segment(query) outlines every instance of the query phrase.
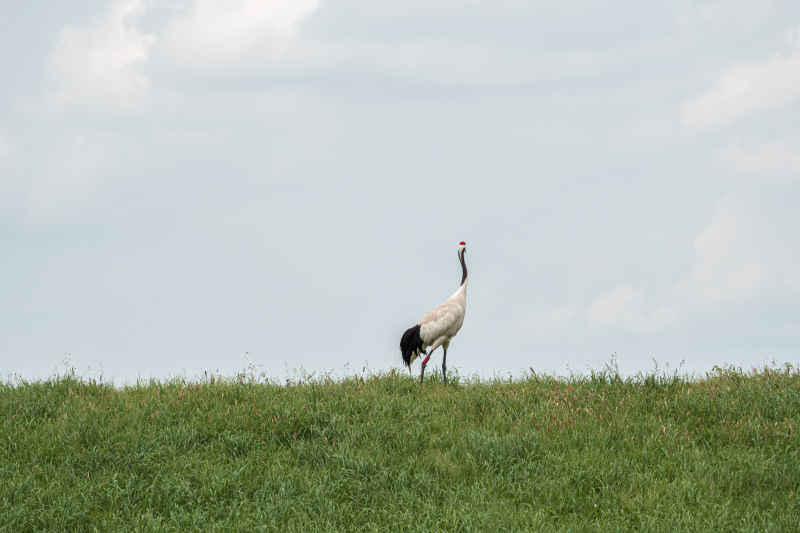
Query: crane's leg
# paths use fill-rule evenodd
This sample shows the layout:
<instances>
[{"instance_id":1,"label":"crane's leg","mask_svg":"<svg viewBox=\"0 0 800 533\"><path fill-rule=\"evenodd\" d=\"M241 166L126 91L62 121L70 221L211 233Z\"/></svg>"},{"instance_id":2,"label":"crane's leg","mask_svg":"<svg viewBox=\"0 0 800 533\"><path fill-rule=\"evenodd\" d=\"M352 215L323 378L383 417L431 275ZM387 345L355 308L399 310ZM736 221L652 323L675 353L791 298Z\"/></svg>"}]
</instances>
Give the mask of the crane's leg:
<instances>
[{"instance_id":1,"label":"crane's leg","mask_svg":"<svg viewBox=\"0 0 800 533\"><path fill-rule=\"evenodd\" d=\"M438 339L430 346L426 356L422 363L422 368L420 378L420 383L422 383L424 375L425 368L430 358L432 353L440 346L444 346L445 343L449 344L448 338L443 336Z\"/></svg>"},{"instance_id":2,"label":"crane's leg","mask_svg":"<svg viewBox=\"0 0 800 533\"><path fill-rule=\"evenodd\" d=\"M431 353L433 352L433 347L427 354L425 358L422 362L421 366L420 383L422 384L423 382L424 374L426 366L430 358Z\"/></svg>"},{"instance_id":3,"label":"crane's leg","mask_svg":"<svg viewBox=\"0 0 800 533\"><path fill-rule=\"evenodd\" d=\"M443 345L443 355L442 370L444 382L445 386L447 384L446 363L446 359L447 347Z\"/></svg>"}]
</instances>

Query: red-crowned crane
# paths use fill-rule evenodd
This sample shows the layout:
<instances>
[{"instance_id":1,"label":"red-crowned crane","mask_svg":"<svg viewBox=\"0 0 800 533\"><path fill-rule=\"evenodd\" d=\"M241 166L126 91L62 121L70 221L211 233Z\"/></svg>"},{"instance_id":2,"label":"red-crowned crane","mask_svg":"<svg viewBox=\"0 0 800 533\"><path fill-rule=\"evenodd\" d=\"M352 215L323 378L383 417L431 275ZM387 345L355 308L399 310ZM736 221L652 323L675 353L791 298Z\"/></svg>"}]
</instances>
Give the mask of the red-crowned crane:
<instances>
[{"instance_id":1,"label":"red-crowned crane","mask_svg":"<svg viewBox=\"0 0 800 533\"><path fill-rule=\"evenodd\" d=\"M416 325L405 331L401 338L400 345L404 364L409 368L416 358L425 355L421 365L420 383L423 383L425 368L434 350L441 346L443 350L442 370L445 384L447 383L446 366L446 358L447 350L451 340L458 332L462 326L465 317L466 305L467 270L464 259L466 247L466 243L461 241L458 248L458 255L462 270L462 277L460 285L456 292L435 309L422 317ZM429 348L426 355L425 348Z\"/></svg>"}]
</instances>

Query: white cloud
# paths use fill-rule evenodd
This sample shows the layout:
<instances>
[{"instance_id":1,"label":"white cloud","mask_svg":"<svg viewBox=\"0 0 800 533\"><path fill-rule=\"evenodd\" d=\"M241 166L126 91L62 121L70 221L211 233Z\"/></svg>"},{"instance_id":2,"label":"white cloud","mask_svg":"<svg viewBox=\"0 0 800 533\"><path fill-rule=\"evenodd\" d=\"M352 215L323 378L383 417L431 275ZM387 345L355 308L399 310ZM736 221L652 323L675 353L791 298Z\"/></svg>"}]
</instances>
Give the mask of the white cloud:
<instances>
[{"instance_id":1,"label":"white cloud","mask_svg":"<svg viewBox=\"0 0 800 533\"><path fill-rule=\"evenodd\" d=\"M606 327L611 326L617 326L630 327L636 325L641 319L643 308L643 296L641 291L626 285L617 287L595 299L591 304L588 310L589 322L593 325Z\"/></svg>"},{"instance_id":2,"label":"white cloud","mask_svg":"<svg viewBox=\"0 0 800 533\"><path fill-rule=\"evenodd\" d=\"M723 71L712 87L702 94L684 103L681 114L684 125L694 129L702 129L731 122L739 118L765 109L783 106L800 97L800 46L793 42L790 49L786 54L778 55L764 61L735 65Z\"/></svg>"},{"instance_id":3,"label":"white cloud","mask_svg":"<svg viewBox=\"0 0 800 533\"><path fill-rule=\"evenodd\" d=\"M112 0L105 12L84 26L64 26L49 61L51 84L50 101L61 107L72 105L121 109L131 109L145 101L153 83L146 70L156 54L166 53L165 61L193 65L234 63L249 55L279 57L292 41L300 23L318 8L319 0L240 0L229 2L217 2L209 0L194 0L167 13L161 24L148 31L142 29L142 19L156 7L145 0Z\"/></svg>"},{"instance_id":4,"label":"white cloud","mask_svg":"<svg viewBox=\"0 0 800 533\"><path fill-rule=\"evenodd\" d=\"M760 205L758 197L750 198L741 194L728 197L719 203L708 224L699 232L694 241L694 263L689 273L677 283L665 301L665 305L675 310L678 315L688 316L695 313L712 313L729 306L744 306L764 298L770 293L783 296L800 289L800 278L797 267L800 256L800 243L792 227L782 223L787 213L771 211L783 209L775 204L766 209Z\"/></svg>"},{"instance_id":5,"label":"white cloud","mask_svg":"<svg viewBox=\"0 0 800 533\"><path fill-rule=\"evenodd\" d=\"M719 157L726 166L743 173L754 174L762 181L795 182L800 180L800 139L791 139L766 143L750 148L742 146L730 146L722 150Z\"/></svg>"},{"instance_id":6,"label":"white cloud","mask_svg":"<svg viewBox=\"0 0 800 533\"><path fill-rule=\"evenodd\" d=\"M761 259L758 248L758 236L753 234L753 220L746 220L746 214L732 211L731 206L723 204L717 211L706 228L698 234L694 242L695 254L695 264L691 276L681 284L681 288L709 303L733 300L748 296L761 287L764 277L765 266L761 264Z\"/></svg>"},{"instance_id":7,"label":"white cloud","mask_svg":"<svg viewBox=\"0 0 800 533\"><path fill-rule=\"evenodd\" d=\"M558 322L562 328L575 330L585 323L596 332L614 329L638 333L650 333L662 330L693 320L700 315L712 315L724 309L745 306L764 298L767 293L782 294L800 291L800 276L797 271L800 249L791 229L777 226L770 216L762 214L757 206L744 197L728 197L719 204L708 222L698 233L693 241L694 257L692 265L678 281L663 290L648 290L629 284L620 284L567 314L554 310L553 315L562 318Z\"/></svg>"},{"instance_id":8,"label":"white cloud","mask_svg":"<svg viewBox=\"0 0 800 533\"><path fill-rule=\"evenodd\" d=\"M63 28L50 60L50 72L54 85L53 99L57 105L89 104L93 106L104 105L122 108L130 108L140 102L150 87L150 81L142 69L150 54L151 48L155 41L155 36L141 31L135 25L145 8L142 0L117 0L111 3L105 14L84 27L67 26Z\"/></svg>"},{"instance_id":9,"label":"white cloud","mask_svg":"<svg viewBox=\"0 0 800 533\"><path fill-rule=\"evenodd\" d=\"M592 77L626 69L628 64L643 62L660 49L661 44L643 43L634 48L600 49L585 47L547 51L520 45L434 38L384 39L381 35L367 39L334 38L330 40L296 39L302 24L320 9L320 0L233 0L226 2L207 0L184 0L169 9L158 9L145 0L115 0L106 14L84 28L65 27L51 61L51 71L55 84L55 101L62 103L110 101L119 107L139 103L152 84L145 67L158 64L159 72L170 72L177 64L196 69L215 69L221 73L238 72L234 67L294 73L341 71L371 73L423 83L486 85L504 85ZM442 16L453 10L460 12L476 3L469 0L432 3L416 2L401 8L371 2L363 7L375 16L417 11L423 14L435 12ZM145 32L141 23L144 14L157 12L160 23ZM502 6L513 12L513 3Z\"/></svg>"},{"instance_id":10,"label":"white cloud","mask_svg":"<svg viewBox=\"0 0 800 533\"><path fill-rule=\"evenodd\" d=\"M656 309L652 314L653 321L650 325L654 328L665 327L689 319L698 314L719 312L722 306L744 305L770 286L770 273L773 268L775 242L768 242L767 230L751 212L751 208L743 199L729 198L719 204L708 223L697 235L693 241L694 259L691 269L668 291L662 295Z\"/></svg>"},{"instance_id":11,"label":"white cloud","mask_svg":"<svg viewBox=\"0 0 800 533\"><path fill-rule=\"evenodd\" d=\"M196 68L223 66L255 67L261 71L265 66L275 73L342 72L375 74L422 83L501 85L591 77L624 69L629 63L650 59L656 45L644 43L635 48L597 49L588 46L550 51L527 46L446 37L420 37L412 32L404 39L391 39L381 34L348 36L329 34L325 37L296 38L302 23L319 10L320 0L238 0L232 3L222 4L208 0L195 0L168 24L159 42L171 60ZM347 13L367 11L365 17L390 18L392 14L421 16L435 12L441 16L454 11L460 14L475 2L454 0L446 2L414 2L397 7L389 4L371 2L343 11ZM496 6L488 12L503 11ZM504 4L505 9L514 7Z\"/></svg>"},{"instance_id":12,"label":"white cloud","mask_svg":"<svg viewBox=\"0 0 800 533\"><path fill-rule=\"evenodd\" d=\"M165 45L179 62L190 64L219 63L230 62L255 51L276 54L282 53L294 36L301 22L313 13L319 7L319 0L239 0L232 2L220 2L213 0L195 0L187 12L173 20L166 30Z\"/></svg>"}]
</instances>

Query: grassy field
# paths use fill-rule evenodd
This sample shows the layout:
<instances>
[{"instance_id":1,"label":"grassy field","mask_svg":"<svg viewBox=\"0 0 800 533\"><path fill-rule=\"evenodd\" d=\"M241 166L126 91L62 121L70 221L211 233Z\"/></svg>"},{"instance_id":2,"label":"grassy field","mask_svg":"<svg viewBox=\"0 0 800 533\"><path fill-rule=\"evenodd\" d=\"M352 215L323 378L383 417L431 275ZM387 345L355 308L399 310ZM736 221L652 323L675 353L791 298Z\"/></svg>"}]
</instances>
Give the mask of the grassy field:
<instances>
[{"instance_id":1,"label":"grassy field","mask_svg":"<svg viewBox=\"0 0 800 533\"><path fill-rule=\"evenodd\" d=\"M70 376L34 383L0 384L0 532L113 530L366 531L615 531L798 531L800 522L800 372L788 367L750 372L718 369L701 381L662 376L621 379L610 371L566 380L534 375L522 381L442 384L436 375L422 386L402 373L339 381L314 380L280 386L240 379L226 380L151 382L121 389Z\"/></svg>"}]
</instances>

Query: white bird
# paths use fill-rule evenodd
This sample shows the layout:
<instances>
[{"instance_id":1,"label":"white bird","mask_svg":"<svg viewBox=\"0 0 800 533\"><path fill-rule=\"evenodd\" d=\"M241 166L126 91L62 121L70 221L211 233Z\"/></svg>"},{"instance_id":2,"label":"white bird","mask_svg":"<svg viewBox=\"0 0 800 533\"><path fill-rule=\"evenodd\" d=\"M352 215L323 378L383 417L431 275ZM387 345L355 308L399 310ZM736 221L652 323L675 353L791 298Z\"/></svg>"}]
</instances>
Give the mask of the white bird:
<instances>
[{"instance_id":1,"label":"white bird","mask_svg":"<svg viewBox=\"0 0 800 533\"><path fill-rule=\"evenodd\" d=\"M467 270L464 259L466 243L462 241L459 245L458 255L462 270L462 277L460 285L456 292L435 309L422 317L415 325L404 332L400 342L400 346L404 363L409 369L414 360L422 355L426 355L422 363L420 378L420 383L423 382L425 369L431 355L440 345L443 349L442 370L445 384L447 383L446 366L446 355L450 342L462 327L466 309ZM425 348L430 348L426 354Z\"/></svg>"}]
</instances>

